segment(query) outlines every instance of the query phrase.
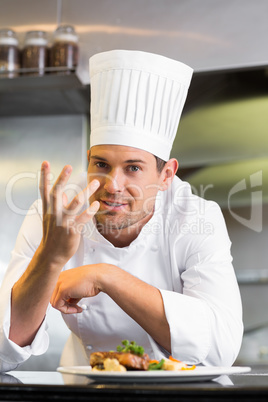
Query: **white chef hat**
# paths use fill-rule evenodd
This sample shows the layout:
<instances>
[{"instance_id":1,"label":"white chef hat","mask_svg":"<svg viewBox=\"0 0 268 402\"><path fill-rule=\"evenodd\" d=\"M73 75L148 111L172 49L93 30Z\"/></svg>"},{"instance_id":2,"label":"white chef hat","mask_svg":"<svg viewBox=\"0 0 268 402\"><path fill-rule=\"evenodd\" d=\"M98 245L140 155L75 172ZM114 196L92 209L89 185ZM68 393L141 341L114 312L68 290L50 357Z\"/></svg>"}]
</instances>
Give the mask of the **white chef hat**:
<instances>
[{"instance_id":1,"label":"white chef hat","mask_svg":"<svg viewBox=\"0 0 268 402\"><path fill-rule=\"evenodd\" d=\"M193 71L190 67L180 62L159 55L138 51L114 50L97 54L90 58L91 108L91 125L90 148L96 145L111 144L128 146L145 150L166 161L168 160L186 98Z\"/></svg>"}]
</instances>

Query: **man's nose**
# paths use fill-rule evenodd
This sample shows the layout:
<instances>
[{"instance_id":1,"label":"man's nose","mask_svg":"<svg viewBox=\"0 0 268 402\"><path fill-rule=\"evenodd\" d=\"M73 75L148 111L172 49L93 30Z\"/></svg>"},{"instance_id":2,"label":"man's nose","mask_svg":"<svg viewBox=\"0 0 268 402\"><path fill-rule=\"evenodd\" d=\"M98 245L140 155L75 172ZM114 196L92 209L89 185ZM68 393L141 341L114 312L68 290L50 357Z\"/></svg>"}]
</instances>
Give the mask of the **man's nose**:
<instances>
[{"instance_id":1,"label":"man's nose","mask_svg":"<svg viewBox=\"0 0 268 402\"><path fill-rule=\"evenodd\" d=\"M105 190L111 194L119 192L122 192L124 188L124 177L123 173L115 169L111 171L108 174L105 179L105 184L104 186Z\"/></svg>"}]
</instances>

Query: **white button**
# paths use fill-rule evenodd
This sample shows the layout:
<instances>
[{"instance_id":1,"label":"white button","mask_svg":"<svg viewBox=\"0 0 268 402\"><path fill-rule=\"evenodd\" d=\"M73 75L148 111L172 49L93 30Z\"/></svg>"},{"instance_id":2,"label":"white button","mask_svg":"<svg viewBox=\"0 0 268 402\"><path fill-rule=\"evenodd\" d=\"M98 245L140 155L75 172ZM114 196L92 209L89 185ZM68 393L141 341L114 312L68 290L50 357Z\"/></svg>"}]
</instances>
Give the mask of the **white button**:
<instances>
[{"instance_id":1,"label":"white button","mask_svg":"<svg viewBox=\"0 0 268 402\"><path fill-rule=\"evenodd\" d=\"M92 253L96 250L92 247L89 248L89 253Z\"/></svg>"},{"instance_id":2,"label":"white button","mask_svg":"<svg viewBox=\"0 0 268 402\"><path fill-rule=\"evenodd\" d=\"M88 350L92 350L93 348L93 346L91 345L86 345L86 349Z\"/></svg>"},{"instance_id":3,"label":"white button","mask_svg":"<svg viewBox=\"0 0 268 402\"><path fill-rule=\"evenodd\" d=\"M152 251L157 251L159 247L157 245L153 245L151 248Z\"/></svg>"}]
</instances>

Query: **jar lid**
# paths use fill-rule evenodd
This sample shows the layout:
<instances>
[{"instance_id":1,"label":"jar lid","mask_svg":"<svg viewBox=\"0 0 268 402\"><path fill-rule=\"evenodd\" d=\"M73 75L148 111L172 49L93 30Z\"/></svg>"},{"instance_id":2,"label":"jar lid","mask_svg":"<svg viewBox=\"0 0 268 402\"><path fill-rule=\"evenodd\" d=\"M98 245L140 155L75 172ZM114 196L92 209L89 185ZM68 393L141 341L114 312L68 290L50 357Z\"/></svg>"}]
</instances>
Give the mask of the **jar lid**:
<instances>
[{"instance_id":1,"label":"jar lid","mask_svg":"<svg viewBox=\"0 0 268 402\"><path fill-rule=\"evenodd\" d=\"M11 29L7 28L0 30L0 44L9 45L13 45L17 46L18 45L18 41L16 33Z\"/></svg>"},{"instance_id":2,"label":"jar lid","mask_svg":"<svg viewBox=\"0 0 268 402\"><path fill-rule=\"evenodd\" d=\"M78 42L78 37L75 30L73 26L69 25L61 25L55 30L54 35L54 41L74 42Z\"/></svg>"},{"instance_id":3,"label":"jar lid","mask_svg":"<svg viewBox=\"0 0 268 402\"><path fill-rule=\"evenodd\" d=\"M44 31L29 31L26 33L25 40L25 45L30 45L45 46L48 44L47 33Z\"/></svg>"}]
</instances>

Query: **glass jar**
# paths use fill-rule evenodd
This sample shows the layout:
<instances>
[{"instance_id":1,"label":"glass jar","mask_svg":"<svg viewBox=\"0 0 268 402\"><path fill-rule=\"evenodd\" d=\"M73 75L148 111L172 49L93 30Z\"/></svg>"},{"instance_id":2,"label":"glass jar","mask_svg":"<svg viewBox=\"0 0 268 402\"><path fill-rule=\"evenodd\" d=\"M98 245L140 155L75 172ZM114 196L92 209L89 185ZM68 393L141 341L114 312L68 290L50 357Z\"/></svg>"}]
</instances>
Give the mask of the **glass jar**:
<instances>
[{"instance_id":1,"label":"glass jar","mask_svg":"<svg viewBox=\"0 0 268 402\"><path fill-rule=\"evenodd\" d=\"M20 67L20 54L18 45L18 41L16 33L11 29L1 29L0 32L0 78L13 78L19 75L17 71Z\"/></svg>"},{"instance_id":2,"label":"glass jar","mask_svg":"<svg viewBox=\"0 0 268 402\"><path fill-rule=\"evenodd\" d=\"M62 25L57 28L54 33L53 42L52 46L50 50L50 67L67 67L68 69L67 71L59 72L59 74L69 74L70 72L75 70L78 64L78 55L79 51L78 42L78 37L73 26L67 25Z\"/></svg>"},{"instance_id":3,"label":"glass jar","mask_svg":"<svg viewBox=\"0 0 268 402\"><path fill-rule=\"evenodd\" d=\"M22 68L29 69L36 69L36 71L28 72L24 72L24 74L37 75L44 75L45 71L44 69L48 66L48 43L47 36L46 32L42 31L30 31L26 33L24 47L22 51Z\"/></svg>"}]
</instances>

